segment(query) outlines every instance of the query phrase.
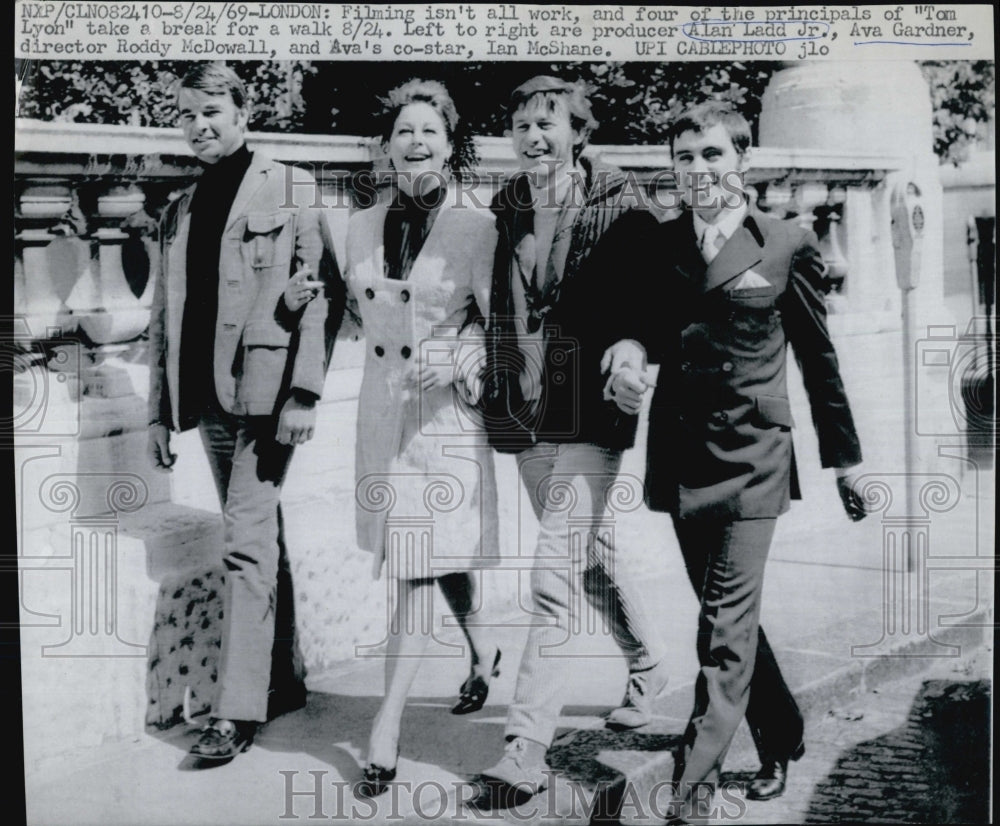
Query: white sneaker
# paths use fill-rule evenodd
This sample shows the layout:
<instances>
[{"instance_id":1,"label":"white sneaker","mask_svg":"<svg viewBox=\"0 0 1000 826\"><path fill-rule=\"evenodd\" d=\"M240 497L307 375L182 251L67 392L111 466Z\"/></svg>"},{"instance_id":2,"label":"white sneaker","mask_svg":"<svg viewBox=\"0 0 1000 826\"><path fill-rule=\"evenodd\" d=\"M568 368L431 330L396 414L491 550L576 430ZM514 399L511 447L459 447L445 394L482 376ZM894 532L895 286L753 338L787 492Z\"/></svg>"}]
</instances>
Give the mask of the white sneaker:
<instances>
[{"instance_id":1,"label":"white sneaker","mask_svg":"<svg viewBox=\"0 0 1000 826\"><path fill-rule=\"evenodd\" d=\"M516 737L505 746L505 755L494 767L483 772L482 776L488 780L499 781L522 792L532 795L547 789L549 767L544 761L545 748L542 744L520 737Z\"/></svg>"},{"instance_id":2,"label":"white sneaker","mask_svg":"<svg viewBox=\"0 0 1000 826\"><path fill-rule=\"evenodd\" d=\"M606 726L616 729L633 729L647 724L651 721L654 702L664 693L669 680L665 661L662 661L655 666L647 670L630 673L624 699L621 706L610 713L606 720Z\"/></svg>"}]
</instances>

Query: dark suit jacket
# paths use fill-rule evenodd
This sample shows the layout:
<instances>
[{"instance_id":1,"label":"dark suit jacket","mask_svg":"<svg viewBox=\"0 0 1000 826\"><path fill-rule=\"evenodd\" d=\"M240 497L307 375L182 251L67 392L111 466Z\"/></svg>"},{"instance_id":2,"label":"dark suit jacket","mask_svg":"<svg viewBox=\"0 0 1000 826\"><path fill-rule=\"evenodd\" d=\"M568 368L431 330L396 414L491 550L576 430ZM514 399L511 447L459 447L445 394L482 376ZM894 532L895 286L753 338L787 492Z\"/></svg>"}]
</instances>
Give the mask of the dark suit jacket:
<instances>
[{"instance_id":1,"label":"dark suit jacket","mask_svg":"<svg viewBox=\"0 0 1000 826\"><path fill-rule=\"evenodd\" d=\"M553 239L552 255L565 255L564 275L552 295L552 303L544 317L545 345L541 399L536 406L522 397L519 378L525 360L518 345L520 329L515 314L512 283L523 274L530 277L538 264L534 259L532 198L526 176L518 173L494 199L491 207L497 219L498 235L487 332L487 358L481 406L490 442L500 452L518 452L540 441L590 443L621 451L633 445L637 419L620 413L614 403L603 400L604 377L598 368L605 349L624 335L628 313L619 308L635 296L618 289L617 272L629 258L629 250L620 246L614 229L621 217L641 205L622 170L582 158L580 162L586 173L585 194L570 231Z\"/></svg>"},{"instance_id":2,"label":"dark suit jacket","mask_svg":"<svg viewBox=\"0 0 1000 826\"><path fill-rule=\"evenodd\" d=\"M753 210L707 268L696 243L691 213L663 224L638 226L637 235L646 248L637 261L651 262L655 268L647 277L656 295L639 326L651 360L662 367L651 404L647 456L647 502L652 509L668 511L681 517L704 516L727 519L775 517L789 508L789 498L799 498L791 434L792 420L786 385L786 352L789 342L801 367L824 467L848 467L861 461L860 447L827 326L821 279L825 270L814 233ZM758 285L736 289L746 273Z\"/></svg>"}]
</instances>

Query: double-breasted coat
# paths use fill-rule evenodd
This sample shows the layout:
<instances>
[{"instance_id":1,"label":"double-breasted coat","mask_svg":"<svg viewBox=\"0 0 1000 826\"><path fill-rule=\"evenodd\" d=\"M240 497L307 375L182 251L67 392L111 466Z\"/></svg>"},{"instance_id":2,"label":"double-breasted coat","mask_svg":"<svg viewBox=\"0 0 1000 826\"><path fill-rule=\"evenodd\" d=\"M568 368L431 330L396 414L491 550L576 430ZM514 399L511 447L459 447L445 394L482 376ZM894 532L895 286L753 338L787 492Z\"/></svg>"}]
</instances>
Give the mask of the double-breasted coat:
<instances>
[{"instance_id":1,"label":"double-breasted coat","mask_svg":"<svg viewBox=\"0 0 1000 826\"><path fill-rule=\"evenodd\" d=\"M406 280L385 278L384 229L389 202L383 202L353 215L349 224L345 273L349 299L360 318L365 340L365 365L359 400L356 447L356 525L359 546L374 553L376 574L386 560L388 575L406 579L427 577L480 567L498 559L497 495L493 460L471 392L482 363L483 346L474 318L487 316L496 231L491 213L461 199L457 189L450 188ZM411 379L418 363L453 366L458 381L424 391Z\"/></svg>"}]
</instances>

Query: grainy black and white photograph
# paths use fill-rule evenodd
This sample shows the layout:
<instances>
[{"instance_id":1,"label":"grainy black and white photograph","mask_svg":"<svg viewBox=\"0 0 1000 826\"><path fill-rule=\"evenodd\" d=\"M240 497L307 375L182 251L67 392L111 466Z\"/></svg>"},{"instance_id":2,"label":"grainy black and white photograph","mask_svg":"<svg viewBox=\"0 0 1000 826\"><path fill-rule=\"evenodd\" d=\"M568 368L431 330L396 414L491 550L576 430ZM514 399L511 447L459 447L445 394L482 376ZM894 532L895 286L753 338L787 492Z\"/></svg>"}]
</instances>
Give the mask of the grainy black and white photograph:
<instances>
[{"instance_id":1,"label":"grainy black and white photograph","mask_svg":"<svg viewBox=\"0 0 1000 826\"><path fill-rule=\"evenodd\" d=\"M992 823L994 762L996 245L994 8L983 5L674 6L595 4L17 1L14 5L13 301L1 337L14 403L2 434L13 474L14 541L4 556L4 681L16 767L10 820L38 826L261 826L294 822L566 824Z\"/></svg>"}]
</instances>

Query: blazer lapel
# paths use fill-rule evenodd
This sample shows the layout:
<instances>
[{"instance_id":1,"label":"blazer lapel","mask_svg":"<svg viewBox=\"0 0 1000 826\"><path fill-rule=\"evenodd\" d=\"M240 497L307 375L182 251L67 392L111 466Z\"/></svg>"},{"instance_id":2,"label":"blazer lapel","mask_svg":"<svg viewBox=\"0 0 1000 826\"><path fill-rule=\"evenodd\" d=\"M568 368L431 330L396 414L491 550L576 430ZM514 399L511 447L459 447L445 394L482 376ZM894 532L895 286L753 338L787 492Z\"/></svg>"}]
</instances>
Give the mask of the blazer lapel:
<instances>
[{"instance_id":1,"label":"blazer lapel","mask_svg":"<svg viewBox=\"0 0 1000 826\"><path fill-rule=\"evenodd\" d=\"M741 226L733 234L708 266L702 286L702 291L707 292L724 284L759 263L763 258L763 241L752 215L748 215Z\"/></svg>"},{"instance_id":2,"label":"blazer lapel","mask_svg":"<svg viewBox=\"0 0 1000 826\"><path fill-rule=\"evenodd\" d=\"M251 202L258 191L265 182L267 173L272 169L272 161L255 151L249 167L238 189L227 218L226 231L230 229L237 219L247 213Z\"/></svg>"}]
</instances>

